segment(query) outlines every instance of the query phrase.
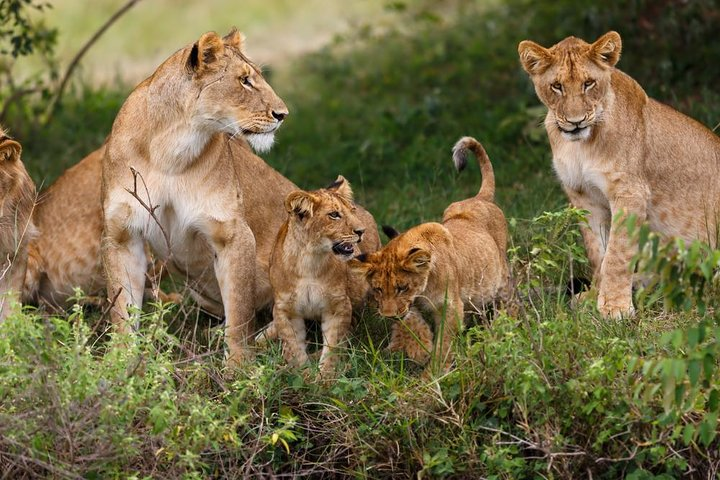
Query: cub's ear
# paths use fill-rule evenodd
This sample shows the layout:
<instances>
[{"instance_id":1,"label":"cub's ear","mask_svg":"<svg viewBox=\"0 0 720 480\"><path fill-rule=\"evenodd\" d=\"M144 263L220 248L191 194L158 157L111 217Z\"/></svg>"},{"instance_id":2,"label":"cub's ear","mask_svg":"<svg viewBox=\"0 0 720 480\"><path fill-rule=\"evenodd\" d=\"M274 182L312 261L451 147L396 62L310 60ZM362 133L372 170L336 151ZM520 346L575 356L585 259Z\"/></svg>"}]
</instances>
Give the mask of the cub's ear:
<instances>
[{"instance_id":1,"label":"cub's ear","mask_svg":"<svg viewBox=\"0 0 720 480\"><path fill-rule=\"evenodd\" d=\"M543 73L552 63L552 56L549 50L532 41L524 40L518 44L518 52L522 66L529 75L538 75Z\"/></svg>"},{"instance_id":2,"label":"cub's ear","mask_svg":"<svg viewBox=\"0 0 720 480\"><path fill-rule=\"evenodd\" d=\"M223 43L227 45L238 49L244 53L244 47L245 39L243 34L238 31L234 26L227 35L223 37Z\"/></svg>"},{"instance_id":3,"label":"cub's ear","mask_svg":"<svg viewBox=\"0 0 720 480\"><path fill-rule=\"evenodd\" d=\"M212 68L224 52L224 47L223 40L214 32L209 32L202 35L198 41L192 47L187 63L188 69L193 72L203 72Z\"/></svg>"},{"instance_id":4,"label":"cub's ear","mask_svg":"<svg viewBox=\"0 0 720 480\"><path fill-rule=\"evenodd\" d=\"M402 260L401 265L403 270L413 273L422 273L428 271L430 267L431 255L428 251L418 247L415 247L410 249L405 259Z\"/></svg>"},{"instance_id":5,"label":"cub's ear","mask_svg":"<svg viewBox=\"0 0 720 480\"><path fill-rule=\"evenodd\" d=\"M381 226L382 230L388 238L388 239L392 239L400 235L400 232L393 227L388 225L383 225Z\"/></svg>"},{"instance_id":6,"label":"cub's ear","mask_svg":"<svg viewBox=\"0 0 720 480\"><path fill-rule=\"evenodd\" d=\"M348 262L348 266L352 274L362 278L366 278L372 273L374 268L374 264L370 256L366 254L361 254L356 257L352 259Z\"/></svg>"},{"instance_id":7,"label":"cub's ear","mask_svg":"<svg viewBox=\"0 0 720 480\"><path fill-rule=\"evenodd\" d=\"M298 190L292 192L286 197L285 204L286 211L297 216L301 221L305 218L312 217L315 205L317 200L314 195L308 192Z\"/></svg>"},{"instance_id":8,"label":"cub's ear","mask_svg":"<svg viewBox=\"0 0 720 480\"><path fill-rule=\"evenodd\" d=\"M327 189L332 191L343 198L347 201L351 203L353 202L353 193L350 185L348 181L341 175L339 175L336 180L327 187Z\"/></svg>"},{"instance_id":9,"label":"cub's ear","mask_svg":"<svg viewBox=\"0 0 720 480\"><path fill-rule=\"evenodd\" d=\"M615 31L609 31L598 39L591 45L589 53L590 57L600 64L606 64L612 67L616 65L620 58L622 47L621 36Z\"/></svg>"},{"instance_id":10,"label":"cub's ear","mask_svg":"<svg viewBox=\"0 0 720 480\"><path fill-rule=\"evenodd\" d=\"M19 160L21 155L22 149L21 145L17 142L2 134L0 134L0 161L15 161Z\"/></svg>"}]
</instances>

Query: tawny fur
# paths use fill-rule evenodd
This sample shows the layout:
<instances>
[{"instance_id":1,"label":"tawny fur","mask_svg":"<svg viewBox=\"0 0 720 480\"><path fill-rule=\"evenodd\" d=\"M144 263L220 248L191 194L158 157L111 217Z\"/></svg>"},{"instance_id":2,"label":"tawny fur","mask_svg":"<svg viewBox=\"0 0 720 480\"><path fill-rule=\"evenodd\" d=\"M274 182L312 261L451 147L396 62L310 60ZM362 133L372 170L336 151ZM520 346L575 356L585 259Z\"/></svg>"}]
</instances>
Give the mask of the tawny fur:
<instances>
[{"instance_id":1,"label":"tawny fur","mask_svg":"<svg viewBox=\"0 0 720 480\"><path fill-rule=\"evenodd\" d=\"M619 317L633 314L630 261L637 251L637 244L630 240L627 229L617 226L629 215L634 215L638 222L648 221L650 228L666 237L679 237L688 241L699 239L717 247L720 210L720 139L698 122L648 97L637 82L615 67L621 52L621 37L615 32L609 32L591 44L574 37L569 37L548 49L530 41L520 42L518 49L521 63L532 79L538 97L548 108L545 124L552 150L554 168L572 204L589 212L589 227L582 231L589 259L594 269L594 287L598 294L597 307L604 316Z\"/></svg>"},{"instance_id":2,"label":"tawny fur","mask_svg":"<svg viewBox=\"0 0 720 480\"><path fill-rule=\"evenodd\" d=\"M102 163L102 186L103 230L101 252L109 297L116 300L111 310L111 317L117 331L127 331L130 326L129 306L140 307L143 299L146 268L145 241L160 259L168 261L169 270L187 279L200 296L222 304L225 318L225 340L229 365L235 365L253 356L249 346L253 333L255 294L255 239L245 219L243 194L235 168L228 134L243 136L258 149L270 148L273 135L287 114L287 107L262 77L260 70L243 55L240 34L233 31L222 39L213 32L205 34L195 43L175 53L131 93L118 114L107 142ZM152 209L160 224L132 194L133 190Z\"/></svg>"},{"instance_id":3,"label":"tawny fur","mask_svg":"<svg viewBox=\"0 0 720 480\"><path fill-rule=\"evenodd\" d=\"M356 273L365 277L378 304L379 312L382 316L404 318L407 327L415 326L414 334L402 336L402 328L393 328L392 349L405 349L413 357L421 361L425 358L418 349L426 350L427 345L432 339L428 334L429 329L417 322L420 315L417 306L432 311L435 324L435 337L432 353L434 360L443 370L448 368L452 361L451 343L463 325L464 306L474 309L508 295L509 273L506 253L507 239L507 226L503 213L493 202L495 182L492 167L483 147L474 138L464 137L455 145L453 157L457 168L463 168L468 149L476 154L482 173L482 186L475 197L451 204L444 212L442 223L423 223L393 238L381 251L354 259L350 266Z\"/></svg>"},{"instance_id":4,"label":"tawny fur","mask_svg":"<svg viewBox=\"0 0 720 480\"><path fill-rule=\"evenodd\" d=\"M26 270L28 253L28 242L36 236L36 231L31 218L36 196L35 184L28 174L21 159L22 145L9 137L0 126L0 322L10 314L12 302L19 302Z\"/></svg>"},{"instance_id":5,"label":"tawny fur","mask_svg":"<svg viewBox=\"0 0 720 480\"><path fill-rule=\"evenodd\" d=\"M299 191L291 192L286 199L287 220L281 227L271 256L270 279L274 295L273 322L269 329L282 339L285 359L291 364L300 365L308 361L305 319L320 319L323 339L323 347L320 360L320 370L323 375L334 373L338 351L350 331L353 306L362 305L367 292L367 283L349 274L346 261L362 251L375 251L379 246L376 233L365 240L365 223L355 214L358 210L353 201L350 184L341 176L331 187L311 192Z\"/></svg>"},{"instance_id":6,"label":"tawny fur","mask_svg":"<svg viewBox=\"0 0 720 480\"><path fill-rule=\"evenodd\" d=\"M67 170L56 182L40 195L40 200L33 214L33 218L42 234L30 242L29 263L23 292L25 301L61 307L78 287L92 298L105 298L105 283L100 255L100 241L102 229L101 190L101 164L105 149L101 147ZM298 187L255 155L244 139L237 137L230 141L233 163L244 199L244 216L256 240L256 310L272 304L272 293L269 281L269 267L270 255L278 232L286 217L284 198ZM359 205L356 214L363 222L366 231L363 237L363 245L379 245L378 233L373 217ZM219 317L223 315L223 305L215 299L201 297L192 289L194 298L209 312ZM162 301L178 301L171 296L161 297ZM268 331L271 338L276 338L274 331Z\"/></svg>"}]
</instances>

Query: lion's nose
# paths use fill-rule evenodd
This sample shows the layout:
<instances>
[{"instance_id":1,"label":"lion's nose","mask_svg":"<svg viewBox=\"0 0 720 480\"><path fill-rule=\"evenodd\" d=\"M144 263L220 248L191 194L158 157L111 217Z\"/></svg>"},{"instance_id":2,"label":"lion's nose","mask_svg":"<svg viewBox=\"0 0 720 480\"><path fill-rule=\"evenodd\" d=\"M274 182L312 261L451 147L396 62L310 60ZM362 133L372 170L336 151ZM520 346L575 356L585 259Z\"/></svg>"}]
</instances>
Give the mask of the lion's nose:
<instances>
[{"instance_id":1,"label":"lion's nose","mask_svg":"<svg viewBox=\"0 0 720 480\"><path fill-rule=\"evenodd\" d=\"M283 121L288 114L288 112L280 112L272 111L272 115L275 119L279 121Z\"/></svg>"},{"instance_id":2,"label":"lion's nose","mask_svg":"<svg viewBox=\"0 0 720 480\"><path fill-rule=\"evenodd\" d=\"M359 242L362 238L363 232L364 234L365 229L357 229L352 231L358 236L358 237Z\"/></svg>"}]
</instances>

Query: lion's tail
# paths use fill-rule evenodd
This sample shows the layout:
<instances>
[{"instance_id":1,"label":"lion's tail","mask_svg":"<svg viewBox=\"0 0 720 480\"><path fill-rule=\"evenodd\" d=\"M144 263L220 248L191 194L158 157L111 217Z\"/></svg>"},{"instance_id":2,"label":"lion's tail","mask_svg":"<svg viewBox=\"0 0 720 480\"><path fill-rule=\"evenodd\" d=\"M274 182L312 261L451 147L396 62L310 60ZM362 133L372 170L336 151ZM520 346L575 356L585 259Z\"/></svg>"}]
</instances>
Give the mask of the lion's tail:
<instances>
[{"instance_id":1,"label":"lion's tail","mask_svg":"<svg viewBox=\"0 0 720 480\"><path fill-rule=\"evenodd\" d=\"M475 155L478 161L482 176L482 180L481 187L476 197L492 201L494 199L495 187L495 180L493 168L489 158L482 144L472 137L463 137L457 142L453 148L453 161L457 170L461 171L466 167L467 163L468 151L472 151Z\"/></svg>"}]
</instances>

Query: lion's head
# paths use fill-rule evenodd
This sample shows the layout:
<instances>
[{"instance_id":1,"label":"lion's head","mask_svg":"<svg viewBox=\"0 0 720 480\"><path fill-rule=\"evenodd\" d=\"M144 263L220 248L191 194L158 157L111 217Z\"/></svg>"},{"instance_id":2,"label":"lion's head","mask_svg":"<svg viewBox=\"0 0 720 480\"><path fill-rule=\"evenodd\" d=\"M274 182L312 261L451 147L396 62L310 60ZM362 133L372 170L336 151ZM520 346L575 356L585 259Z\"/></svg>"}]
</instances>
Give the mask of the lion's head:
<instances>
[{"instance_id":1,"label":"lion's head","mask_svg":"<svg viewBox=\"0 0 720 480\"><path fill-rule=\"evenodd\" d=\"M372 294L378 305L379 313L385 317L402 317L407 314L414 301L425 292L430 274L435 260L428 240L439 242L446 241L449 234L442 225L435 223L427 223L416 227L404 233L393 237L388 244L379 251L359 256L352 260L349 265L354 274L364 277L368 283Z\"/></svg>"},{"instance_id":2,"label":"lion's head","mask_svg":"<svg viewBox=\"0 0 720 480\"><path fill-rule=\"evenodd\" d=\"M610 97L611 75L620 57L622 43L618 32L610 31L591 44L574 37L569 37L548 49L528 40L520 42L518 51L522 65L533 81L537 95L548 108L550 114L546 123L549 127L554 122L564 139L576 141L589 139L593 128L601 122Z\"/></svg>"},{"instance_id":3,"label":"lion's head","mask_svg":"<svg viewBox=\"0 0 720 480\"><path fill-rule=\"evenodd\" d=\"M222 39L214 32L205 33L198 41L182 50L168 60L154 75L162 77L164 72L169 72L172 90L180 107L190 117L188 121L198 130L209 133L222 132L246 138L253 148L259 151L266 151L272 146L275 132L288 114L287 107L262 76L261 70L247 58L243 50L243 37L235 28ZM184 79L173 81L171 76L176 75L178 55Z\"/></svg>"},{"instance_id":4,"label":"lion's head","mask_svg":"<svg viewBox=\"0 0 720 480\"><path fill-rule=\"evenodd\" d=\"M310 192L298 190L290 193L286 198L285 205L290 217L290 228L299 234L301 240L317 252L331 252L343 260L348 260L358 253L358 245L361 241L365 229L355 213L356 209L350 185L344 177L340 176L327 188Z\"/></svg>"}]
</instances>

